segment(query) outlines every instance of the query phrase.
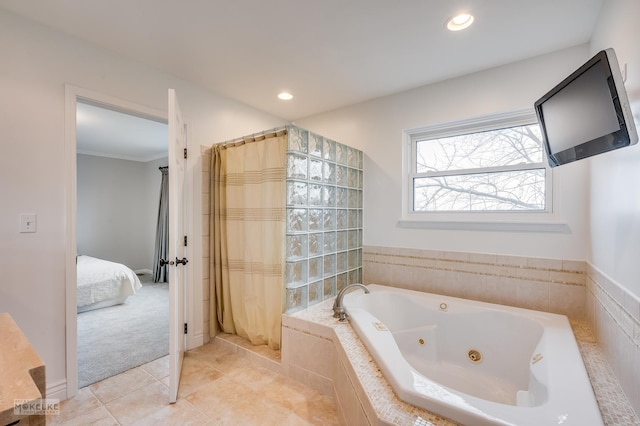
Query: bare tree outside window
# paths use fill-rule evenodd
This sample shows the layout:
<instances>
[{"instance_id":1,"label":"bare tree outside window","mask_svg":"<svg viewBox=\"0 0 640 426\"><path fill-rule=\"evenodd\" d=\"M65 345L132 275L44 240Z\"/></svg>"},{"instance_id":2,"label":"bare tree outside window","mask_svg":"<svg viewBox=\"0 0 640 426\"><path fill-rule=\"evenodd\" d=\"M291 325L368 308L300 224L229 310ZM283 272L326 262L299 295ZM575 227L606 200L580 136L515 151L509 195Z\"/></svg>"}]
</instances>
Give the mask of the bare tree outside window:
<instances>
[{"instance_id":1,"label":"bare tree outside window","mask_svg":"<svg viewBox=\"0 0 640 426\"><path fill-rule=\"evenodd\" d=\"M544 151L540 129L537 124L533 124L434 139L416 139L414 143L413 210L417 212L432 212L455 211L461 212L484 211L544 211L546 207L546 168L544 162Z\"/></svg>"}]
</instances>

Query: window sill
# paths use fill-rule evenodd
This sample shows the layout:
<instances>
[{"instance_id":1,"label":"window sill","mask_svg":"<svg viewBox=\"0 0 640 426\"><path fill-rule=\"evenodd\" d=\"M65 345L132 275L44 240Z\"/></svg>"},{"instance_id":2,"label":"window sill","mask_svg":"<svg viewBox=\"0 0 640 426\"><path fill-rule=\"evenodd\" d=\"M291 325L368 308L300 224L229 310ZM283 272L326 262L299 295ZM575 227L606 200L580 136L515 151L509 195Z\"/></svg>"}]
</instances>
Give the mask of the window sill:
<instances>
[{"instance_id":1,"label":"window sill","mask_svg":"<svg viewBox=\"0 0 640 426\"><path fill-rule=\"evenodd\" d=\"M440 219L427 219L401 218L397 223L400 228L421 229L457 230L480 231L526 232L564 233L568 235L571 231L569 225L564 222L556 220L503 220L499 219L493 220Z\"/></svg>"}]
</instances>

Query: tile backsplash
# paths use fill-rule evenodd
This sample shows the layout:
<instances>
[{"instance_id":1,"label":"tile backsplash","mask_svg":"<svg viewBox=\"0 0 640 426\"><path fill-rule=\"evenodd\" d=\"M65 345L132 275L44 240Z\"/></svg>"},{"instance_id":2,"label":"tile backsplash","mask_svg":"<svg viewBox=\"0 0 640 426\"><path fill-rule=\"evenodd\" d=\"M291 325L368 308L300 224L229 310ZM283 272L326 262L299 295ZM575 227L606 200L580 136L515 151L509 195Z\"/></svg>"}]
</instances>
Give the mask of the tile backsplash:
<instances>
[{"instance_id":1,"label":"tile backsplash","mask_svg":"<svg viewBox=\"0 0 640 426\"><path fill-rule=\"evenodd\" d=\"M482 301L563 314L575 319L585 319L585 262L570 260L536 258L476 253L454 252L374 246L363 246L363 258L364 284L374 283Z\"/></svg>"}]
</instances>

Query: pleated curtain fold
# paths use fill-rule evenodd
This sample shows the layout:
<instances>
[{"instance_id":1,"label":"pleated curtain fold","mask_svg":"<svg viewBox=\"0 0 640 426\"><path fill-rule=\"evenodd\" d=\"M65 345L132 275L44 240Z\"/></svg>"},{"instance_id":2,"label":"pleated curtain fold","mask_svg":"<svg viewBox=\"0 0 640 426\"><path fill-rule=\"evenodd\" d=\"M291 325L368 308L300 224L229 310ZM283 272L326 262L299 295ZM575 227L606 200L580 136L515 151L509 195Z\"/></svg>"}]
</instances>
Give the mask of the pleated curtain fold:
<instances>
[{"instance_id":1,"label":"pleated curtain fold","mask_svg":"<svg viewBox=\"0 0 640 426\"><path fill-rule=\"evenodd\" d=\"M167 282L168 276L167 265L160 266L159 259L168 259L169 246L168 242L169 228L169 208L168 187L169 183L168 178L168 167L159 167L162 174L157 225L155 247L155 251L153 267L153 282Z\"/></svg>"},{"instance_id":2,"label":"pleated curtain fold","mask_svg":"<svg viewBox=\"0 0 640 426\"><path fill-rule=\"evenodd\" d=\"M281 329L281 316L284 311L284 286L286 198L286 130L265 135L264 139L245 141L236 144L216 145L212 146L211 174L210 273L211 296L210 318L217 321L222 331L248 338L254 345L265 344L274 349L280 349Z\"/></svg>"}]
</instances>

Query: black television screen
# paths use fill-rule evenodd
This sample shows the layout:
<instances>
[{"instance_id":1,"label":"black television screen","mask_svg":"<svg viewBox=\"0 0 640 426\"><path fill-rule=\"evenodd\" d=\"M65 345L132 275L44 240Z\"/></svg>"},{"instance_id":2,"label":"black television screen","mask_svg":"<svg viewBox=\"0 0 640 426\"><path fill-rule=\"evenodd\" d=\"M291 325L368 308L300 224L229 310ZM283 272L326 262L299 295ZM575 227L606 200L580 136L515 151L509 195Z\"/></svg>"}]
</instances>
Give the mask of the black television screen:
<instances>
[{"instance_id":1,"label":"black television screen","mask_svg":"<svg viewBox=\"0 0 640 426\"><path fill-rule=\"evenodd\" d=\"M639 141L614 49L606 49L597 54L537 101L535 103L535 108L541 128L549 163L553 167L605 152L634 144Z\"/></svg>"}]
</instances>

